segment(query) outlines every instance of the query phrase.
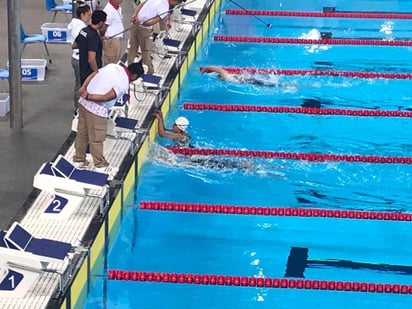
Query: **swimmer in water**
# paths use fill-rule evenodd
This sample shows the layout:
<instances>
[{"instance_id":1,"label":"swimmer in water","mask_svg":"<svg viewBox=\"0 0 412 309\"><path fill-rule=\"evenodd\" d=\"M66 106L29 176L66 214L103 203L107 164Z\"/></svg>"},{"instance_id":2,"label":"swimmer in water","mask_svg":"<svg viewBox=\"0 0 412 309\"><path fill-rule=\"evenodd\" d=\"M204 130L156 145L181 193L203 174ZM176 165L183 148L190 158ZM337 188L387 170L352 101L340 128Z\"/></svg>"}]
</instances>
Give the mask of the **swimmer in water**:
<instances>
[{"instance_id":1,"label":"swimmer in water","mask_svg":"<svg viewBox=\"0 0 412 309\"><path fill-rule=\"evenodd\" d=\"M163 115L161 111L157 111L155 115L158 122L158 133L160 137L167 138L174 142L174 146L181 147L187 147L194 148L190 143L191 139L187 132L187 129L189 125L189 120L184 117L178 117L175 121L173 125L172 129L165 129L164 124ZM196 166L201 166L213 169L222 169L227 168L250 169L250 163L243 160L239 161L232 160L221 158L223 159L217 159L212 157L200 155L193 155L188 157L181 163L186 163L190 165ZM171 160L168 156L160 156L164 160L173 163L177 163L175 159Z\"/></svg>"},{"instance_id":2,"label":"swimmer in water","mask_svg":"<svg viewBox=\"0 0 412 309\"><path fill-rule=\"evenodd\" d=\"M190 137L187 132L189 124L189 120L184 117L178 117L175 121L173 125L172 129L165 129L164 124L163 115L161 111L157 111L155 115L158 122L158 133L160 137L167 138L173 140L175 144L175 146L184 147L190 146Z\"/></svg>"},{"instance_id":3,"label":"swimmer in water","mask_svg":"<svg viewBox=\"0 0 412 309\"><path fill-rule=\"evenodd\" d=\"M248 76L240 74L234 74L230 73L222 67L214 66L205 66L200 69L200 73L217 73L217 76L219 79L234 83L243 84L250 84L260 86L283 87L297 87L297 83L282 83L275 80L266 79L262 78L258 78L251 75Z\"/></svg>"}]
</instances>

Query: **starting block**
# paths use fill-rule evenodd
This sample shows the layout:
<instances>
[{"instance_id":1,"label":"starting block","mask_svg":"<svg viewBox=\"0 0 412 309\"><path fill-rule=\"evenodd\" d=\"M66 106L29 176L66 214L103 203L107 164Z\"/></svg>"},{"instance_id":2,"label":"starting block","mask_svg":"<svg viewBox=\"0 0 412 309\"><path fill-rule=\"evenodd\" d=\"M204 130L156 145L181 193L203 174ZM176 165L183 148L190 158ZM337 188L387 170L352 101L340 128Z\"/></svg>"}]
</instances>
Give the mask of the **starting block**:
<instances>
[{"instance_id":1,"label":"starting block","mask_svg":"<svg viewBox=\"0 0 412 309\"><path fill-rule=\"evenodd\" d=\"M137 127L138 120L130 118L125 117L121 117L119 111L115 110L111 110L109 117L107 135L112 136L116 138L120 137L122 133L132 133L136 131Z\"/></svg>"},{"instance_id":2,"label":"starting block","mask_svg":"<svg viewBox=\"0 0 412 309\"><path fill-rule=\"evenodd\" d=\"M188 16L193 18L195 19L196 14L197 16L197 11L195 10L193 10L181 8L180 10L182 15Z\"/></svg>"},{"instance_id":3,"label":"starting block","mask_svg":"<svg viewBox=\"0 0 412 309\"><path fill-rule=\"evenodd\" d=\"M40 270L47 268L49 263L62 263L69 258L69 254L72 249L72 245L69 243L48 239L35 237L25 229L17 222L14 222L8 231L0 231L0 251L2 258L8 261L11 261L20 265L28 267L36 268Z\"/></svg>"},{"instance_id":4,"label":"starting block","mask_svg":"<svg viewBox=\"0 0 412 309\"><path fill-rule=\"evenodd\" d=\"M145 74L142 76L142 80L143 86L150 89L151 88L160 88L160 86L161 76L154 75L150 74Z\"/></svg>"},{"instance_id":5,"label":"starting block","mask_svg":"<svg viewBox=\"0 0 412 309\"><path fill-rule=\"evenodd\" d=\"M167 38L164 38L163 41L164 46L166 47L168 52L171 53L175 53L175 54L180 52L180 47L181 41Z\"/></svg>"},{"instance_id":6,"label":"starting block","mask_svg":"<svg viewBox=\"0 0 412 309\"><path fill-rule=\"evenodd\" d=\"M43 163L39 170L37 172L34 177L33 186L39 189L53 194L56 193L64 193L86 197L88 190L100 190L102 193L106 191L106 186L109 176L108 174L90 170L78 169L70 162L60 154L53 163L47 162Z\"/></svg>"}]
</instances>

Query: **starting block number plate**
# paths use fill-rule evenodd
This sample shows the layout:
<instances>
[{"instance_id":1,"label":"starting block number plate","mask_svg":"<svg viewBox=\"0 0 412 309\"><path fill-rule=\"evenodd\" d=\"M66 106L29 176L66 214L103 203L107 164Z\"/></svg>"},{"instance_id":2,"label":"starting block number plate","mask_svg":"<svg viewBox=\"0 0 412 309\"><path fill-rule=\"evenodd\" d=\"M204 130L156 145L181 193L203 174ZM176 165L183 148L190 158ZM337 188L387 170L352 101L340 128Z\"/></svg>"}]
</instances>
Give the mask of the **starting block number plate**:
<instances>
[{"instance_id":1,"label":"starting block number plate","mask_svg":"<svg viewBox=\"0 0 412 309\"><path fill-rule=\"evenodd\" d=\"M48 206L45 211L45 213L50 214L59 214L63 211L64 207L68 204L68 200L65 198L57 195L56 194L54 198Z\"/></svg>"},{"instance_id":2,"label":"starting block number plate","mask_svg":"<svg viewBox=\"0 0 412 309\"><path fill-rule=\"evenodd\" d=\"M3 291L12 291L16 289L16 288L23 279L24 276L20 273L17 272L10 269L9 269L7 274L4 278L0 283L0 290Z\"/></svg>"}]
</instances>

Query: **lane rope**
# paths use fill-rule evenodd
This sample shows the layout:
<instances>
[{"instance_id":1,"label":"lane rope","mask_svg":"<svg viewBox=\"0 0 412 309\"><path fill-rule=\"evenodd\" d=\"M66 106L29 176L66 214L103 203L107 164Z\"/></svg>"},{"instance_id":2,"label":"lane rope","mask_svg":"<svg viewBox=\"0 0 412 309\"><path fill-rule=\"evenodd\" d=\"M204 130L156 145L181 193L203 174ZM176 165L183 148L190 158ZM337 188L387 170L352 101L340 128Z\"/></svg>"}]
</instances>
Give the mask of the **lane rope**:
<instances>
[{"instance_id":1,"label":"lane rope","mask_svg":"<svg viewBox=\"0 0 412 309\"><path fill-rule=\"evenodd\" d=\"M325 70L315 69L279 69L257 68L245 68L223 67L225 70L231 74L240 74L245 73L252 74L269 75L267 74L276 75L286 75L323 76L351 77L365 78L384 79L412 79L412 73L397 73L375 72L348 71ZM200 67L201 72L208 67Z\"/></svg>"},{"instance_id":2,"label":"lane rope","mask_svg":"<svg viewBox=\"0 0 412 309\"><path fill-rule=\"evenodd\" d=\"M255 157L271 159L273 158L277 159L300 160L315 162L335 161L348 162L377 163L384 164L382 163L401 164L412 164L412 157L379 156L375 155L352 155L330 154L307 153L267 151L253 150L225 149L197 148L181 147L169 146L168 149L176 154L189 155L202 155L209 156L213 155L224 156L249 157Z\"/></svg>"},{"instance_id":3,"label":"lane rope","mask_svg":"<svg viewBox=\"0 0 412 309\"><path fill-rule=\"evenodd\" d=\"M184 203L173 202L140 201L140 209L150 211L165 211L178 212L203 213L242 215L273 216L300 217L312 217L335 218L339 218L359 220L396 221L412 221L412 214L408 213L398 212L369 211L357 210L345 210L331 209L309 208L285 207L270 207L248 206L223 205L219 204Z\"/></svg>"},{"instance_id":4,"label":"lane rope","mask_svg":"<svg viewBox=\"0 0 412 309\"><path fill-rule=\"evenodd\" d=\"M404 13L366 12L325 12L298 11L287 11L265 10L250 10L226 9L226 15L245 15L268 16L295 17L305 17L328 18L354 18L377 19L412 19L412 13Z\"/></svg>"},{"instance_id":5,"label":"lane rope","mask_svg":"<svg viewBox=\"0 0 412 309\"><path fill-rule=\"evenodd\" d=\"M225 112L256 112L279 113L292 113L299 114L322 115L339 115L344 116L367 117L393 117L412 118L412 111L386 110L353 109L324 108L302 107L276 106L261 106L253 105L231 104L201 103L185 102L182 107L187 110L209 110Z\"/></svg>"},{"instance_id":6,"label":"lane rope","mask_svg":"<svg viewBox=\"0 0 412 309\"><path fill-rule=\"evenodd\" d=\"M373 293L398 294L412 294L412 285L393 283L379 283L351 281L319 280L286 278L276 278L226 275L206 274L176 273L156 272L136 271L109 269L107 276L108 280L149 282L160 283L191 284L247 287L270 288L295 289L318 290Z\"/></svg>"},{"instance_id":7,"label":"lane rope","mask_svg":"<svg viewBox=\"0 0 412 309\"><path fill-rule=\"evenodd\" d=\"M314 39L292 38L270 37L239 36L221 35L214 36L214 41L232 42L255 43L285 44L289 44L324 45L358 45L381 46L412 46L412 41L399 40L395 41L395 40L390 41L386 40L370 39Z\"/></svg>"}]
</instances>

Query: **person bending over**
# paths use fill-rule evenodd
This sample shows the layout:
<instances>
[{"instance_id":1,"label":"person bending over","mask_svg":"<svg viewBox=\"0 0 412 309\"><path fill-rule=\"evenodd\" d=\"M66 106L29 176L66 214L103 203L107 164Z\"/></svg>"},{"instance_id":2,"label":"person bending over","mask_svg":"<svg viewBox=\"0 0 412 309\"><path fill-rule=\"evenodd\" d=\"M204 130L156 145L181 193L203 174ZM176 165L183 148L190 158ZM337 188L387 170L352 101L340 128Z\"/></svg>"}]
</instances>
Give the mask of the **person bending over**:
<instances>
[{"instance_id":1,"label":"person bending over","mask_svg":"<svg viewBox=\"0 0 412 309\"><path fill-rule=\"evenodd\" d=\"M73 158L76 167L81 168L87 167L86 154L87 145L89 146L95 169L100 172L106 172L110 173L111 168L108 168L109 164L106 160L103 153L103 142L106 140L108 115L109 110L116 102L120 98L129 91L129 83L140 77L143 73L142 62L130 64L127 68L123 63L115 64L111 63L92 73L88 76L80 89L79 110L77 132L75 140L75 154Z\"/></svg>"}]
</instances>

